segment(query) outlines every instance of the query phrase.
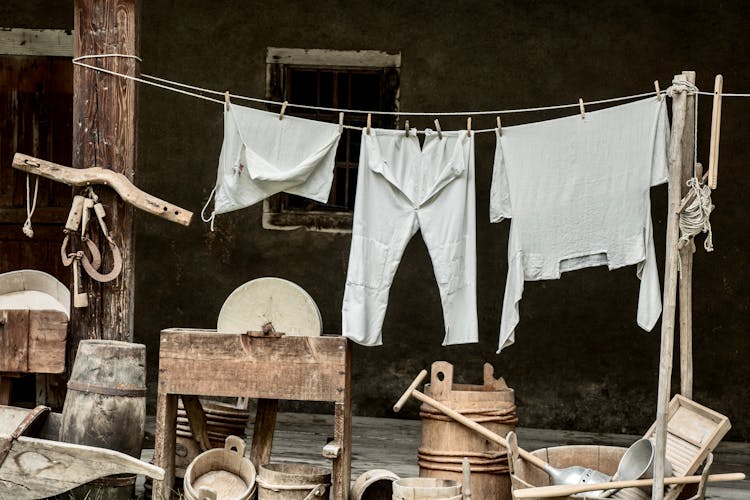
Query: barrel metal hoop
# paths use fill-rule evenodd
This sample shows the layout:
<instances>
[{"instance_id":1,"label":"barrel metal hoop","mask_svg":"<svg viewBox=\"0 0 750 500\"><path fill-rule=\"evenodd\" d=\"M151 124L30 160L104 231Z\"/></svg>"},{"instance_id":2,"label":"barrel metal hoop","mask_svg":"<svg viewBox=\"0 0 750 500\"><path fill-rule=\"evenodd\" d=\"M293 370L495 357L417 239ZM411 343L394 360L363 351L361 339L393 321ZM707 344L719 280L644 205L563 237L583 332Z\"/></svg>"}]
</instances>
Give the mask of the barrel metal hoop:
<instances>
[{"instance_id":1,"label":"barrel metal hoop","mask_svg":"<svg viewBox=\"0 0 750 500\"><path fill-rule=\"evenodd\" d=\"M89 384L70 380L67 385L68 389L80 392L111 396L134 397L145 397L147 392L145 387L108 387L95 384Z\"/></svg>"}]
</instances>

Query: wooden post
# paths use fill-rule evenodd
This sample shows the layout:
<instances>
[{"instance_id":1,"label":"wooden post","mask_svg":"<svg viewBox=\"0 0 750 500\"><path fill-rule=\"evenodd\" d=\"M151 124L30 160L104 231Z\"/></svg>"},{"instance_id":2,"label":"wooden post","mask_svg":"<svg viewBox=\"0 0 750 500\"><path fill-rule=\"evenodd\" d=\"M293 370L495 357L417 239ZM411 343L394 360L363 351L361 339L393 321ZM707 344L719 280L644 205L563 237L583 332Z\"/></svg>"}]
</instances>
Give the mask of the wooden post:
<instances>
[{"instance_id":1,"label":"wooden post","mask_svg":"<svg viewBox=\"0 0 750 500\"><path fill-rule=\"evenodd\" d=\"M77 168L102 167L121 173L133 181L136 161L136 118L137 88L135 82L80 66L74 66L73 120L73 166ZM84 279L84 287L89 296L89 308L73 309L70 325L71 339L68 368L72 367L79 340L91 338L132 341L134 274L133 208L122 201L110 188L95 189L101 201L108 208L107 221L110 231L122 251L123 265L122 275L113 282L101 284L90 279ZM140 47L139 22L141 6L140 0L74 0L74 55L119 54L139 55ZM131 75L137 74L137 60L125 56L83 60L88 64ZM111 255L104 242L99 241L104 258L103 269L111 269Z\"/></svg>"},{"instance_id":2,"label":"wooden post","mask_svg":"<svg viewBox=\"0 0 750 500\"><path fill-rule=\"evenodd\" d=\"M692 240L679 249L680 270L679 277L679 304L681 388L681 394L692 400L693 387L692 322L692 281L693 255L695 251L695 246ZM680 181L681 191L681 198L688 194L689 188L686 183L689 178L693 177L695 166L695 129L698 125L695 121L695 95L686 95L685 124L682 139L682 172ZM694 71L684 71L683 76L688 82L695 84L696 75Z\"/></svg>"},{"instance_id":3,"label":"wooden post","mask_svg":"<svg viewBox=\"0 0 750 500\"><path fill-rule=\"evenodd\" d=\"M672 104L672 126L668 160L669 170L668 202L665 262L665 276L664 281L660 360L657 407L654 474L654 484L652 494L652 500L662 500L663 496L667 417L671 388L672 365L674 341L675 314L677 295L677 275L678 253L677 245L679 237L678 216L676 212L681 200L681 186L683 153L682 148L683 138L686 122L686 105L687 89L677 87L673 93ZM673 78L679 81L685 78L681 73Z\"/></svg>"}]
</instances>

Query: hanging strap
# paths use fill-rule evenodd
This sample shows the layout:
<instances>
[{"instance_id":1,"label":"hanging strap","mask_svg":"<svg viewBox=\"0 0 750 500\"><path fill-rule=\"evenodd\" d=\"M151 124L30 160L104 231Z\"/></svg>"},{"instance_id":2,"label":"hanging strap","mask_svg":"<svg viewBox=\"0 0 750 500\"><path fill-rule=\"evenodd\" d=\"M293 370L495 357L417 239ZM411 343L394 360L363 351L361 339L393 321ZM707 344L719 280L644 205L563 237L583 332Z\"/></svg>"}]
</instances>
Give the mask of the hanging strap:
<instances>
[{"instance_id":1,"label":"hanging strap","mask_svg":"<svg viewBox=\"0 0 750 500\"><path fill-rule=\"evenodd\" d=\"M39 177L35 175L35 185L33 198L33 202L31 201L30 188L30 182L29 180L30 174L27 173L26 180L26 203L27 217L22 229L23 233L29 238L33 238L34 234L31 224L31 218L36 207L38 191Z\"/></svg>"}]
</instances>

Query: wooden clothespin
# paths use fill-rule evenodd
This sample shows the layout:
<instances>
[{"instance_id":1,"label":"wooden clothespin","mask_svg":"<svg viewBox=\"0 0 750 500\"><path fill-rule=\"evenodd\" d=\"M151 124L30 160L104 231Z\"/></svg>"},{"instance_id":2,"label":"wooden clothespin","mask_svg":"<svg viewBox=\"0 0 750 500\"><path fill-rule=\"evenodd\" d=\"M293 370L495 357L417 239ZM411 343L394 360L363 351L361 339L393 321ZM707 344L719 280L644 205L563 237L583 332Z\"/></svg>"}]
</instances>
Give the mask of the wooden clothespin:
<instances>
[{"instance_id":1,"label":"wooden clothespin","mask_svg":"<svg viewBox=\"0 0 750 500\"><path fill-rule=\"evenodd\" d=\"M225 94L225 107L226 111L229 111L230 107L230 95L229 91L226 91Z\"/></svg>"},{"instance_id":2,"label":"wooden clothespin","mask_svg":"<svg viewBox=\"0 0 750 500\"><path fill-rule=\"evenodd\" d=\"M405 136L408 137L409 135L409 120L405 120L405 127L404 125L405 131Z\"/></svg>"},{"instance_id":3,"label":"wooden clothespin","mask_svg":"<svg viewBox=\"0 0 750 500\"><path fill-rule=\"evenodd\" d=\"M371 115L372 114L368 113L367 118L367 126L366 131L367 135L370 135L371 127Z\"/></svg>"},{"instance_id":4,"label":"wooden clothespin","mask_svg":"<svg viewBox=\"0 0 750 500\"><path fill-rule=\"evenodd\" d=\"M716 75L715 80L711 132L708 175L708 186L713 190L717 188L718 172L719 144L720 139L721 111L723 83L723 75Z\"/></svg>"},{"instance_id":5,"label":"wooden clothespin","mask_svg":"<svg viewBox=\"0 0 750 500\"><path fill-rule=\"evenodd\" d=\"M442 139L442 133L440 124L438 119L435 119L434 122L439 139Z\"/></svg>"},{"instance_id":6,"label":"wooden clothespin","mask_svg":"<svg viewBox=\"0 0 750 500\"><path fill-rule=\"evenodd\" d=\"M655 79L654 84L657 100L660 101L662 100L661 95L660 87L659 85L659 81Z\"/></svg>"},{"instance_id":7,"label":"wooden clothespin","mask_svg":"<svg viewBox=\"0 0 750 500\"><path fill-rule=\"evenodd\" d=\"M581 117L583 119L585 119L585 111L584 102L582 98L579 98L579 105Z\"/></svg>"},{"instance_id":8,"label":"wooden clothespin","mask_svg":"<svg viewBox=\"0 0 750 500\"><path fill-rule=\"evenodd\" d=\"M472 122L472 118L468 116L467 121L467 135L470 136L471 136L472 128L471 126Z\"/></svg>"},{"instance_id":9,"label":"wooden clothespin","mask_svg":"<svg viewBox=\"0 0 750 500\"><path fill-rule=\"evenodd\" d=\"M282 120L284 116L286 109L288 105L288 101L284 100L282 104L279 116L279 120Z\"/></svg>"},{"instance_id":10,"label":"wooden clothespin","mask_svg":"<svg viewBox=\"0 0 750 500\"><path fill-rule=\"evenodd\" d=\"M502 128L501 119L499 115L497 117L497 127L498 135L502 135Z\"/></svg>"},{"instance_id":11,"label":"wooden clothespin","mask_svg":"<svg viewBox=\"0 0 750 500\"><path fill-rule=\"evenodd\" d=\"M345 113L341 112L339 114L339 132L340 134L343 132L344 126L344 114Z\"/></svg>"}]
</instances>

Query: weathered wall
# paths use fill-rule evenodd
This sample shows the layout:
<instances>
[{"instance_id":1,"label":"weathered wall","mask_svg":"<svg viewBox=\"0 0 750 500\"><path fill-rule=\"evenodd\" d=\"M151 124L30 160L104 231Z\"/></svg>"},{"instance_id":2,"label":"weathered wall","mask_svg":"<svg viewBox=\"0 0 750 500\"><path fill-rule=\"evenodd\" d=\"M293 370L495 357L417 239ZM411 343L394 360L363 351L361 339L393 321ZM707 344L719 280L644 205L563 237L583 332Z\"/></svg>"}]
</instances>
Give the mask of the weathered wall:
<instances>
[{"instance_id":1,"label":"weathered wall","mask_svg":"<svg viewBox=\"0 0 750 500\"><path fill-rule=\"evenodd\" d=\"M724 73L726 91L750 91L750 39L745 35L750 9L744 1L694 3L676 2L563 2L387 2L215 1L144 1L142 25L142 72L205 87L260 97L264 95L266 46L401 51L401 108L410 110L503 109L599 99L648 91L657 77L665 89L674 74L686 69L697 70L699 88L711 90L715 73ZM516 390L522 426L642 433L655 416L660 325L649 335L634 325L638 285L633 267L611 272L599 268L570 273L558 281L527 283L516 344L497 356L495 352L506 269L507 224L488 224L488 202L494 140L491 133L476 138L480 344L441 348L443 322L437 288L425 246L418 236L409 244L392 288L382 347L354 348L354 400L356 414L391 415L391 405L420 369L441 358L454 362L459 380L479 383L482 363L489 360ZM254 277L273 275L293 280L310 292L320 307L327 332L338 332L350 239L348 235L300 231L280 232L261 229L261 206L218 217L216 233L197 220L187 229L139 213L137 223L136 339L149 345L149 380L156 381L159 330L166 327L213 327L223 300L236 287ZM745 117L750 111L750 100L726 99L723 112L721 168L713 221L716 252L708 255L700 248L695 258L695 398L732 418L734 439L750 439L748 380L750 365L744 362L750 278L744 200L750 181L746 168L750 155L744 140L750 133ZM198 212L213 185L222 135L221 106L142 86L140 100L138 185L151 192ZM70 27L73 11L51 12L39 3L15 2L17 9L0 9L2 24L21 27ZM652 189L657 256L663 262L666 203L666 187ZM707 161L711 98L700 98L699 160ZM505 126L554 116L540 113L502 117ZM475 118L475 128L493 127L494 117ZM441 120L444 129L465 126L462 120ZM431 121L411 119L413 125L424 127ZM37 11L54 25L42 24Z\"/></svg>"}]
</instances>

